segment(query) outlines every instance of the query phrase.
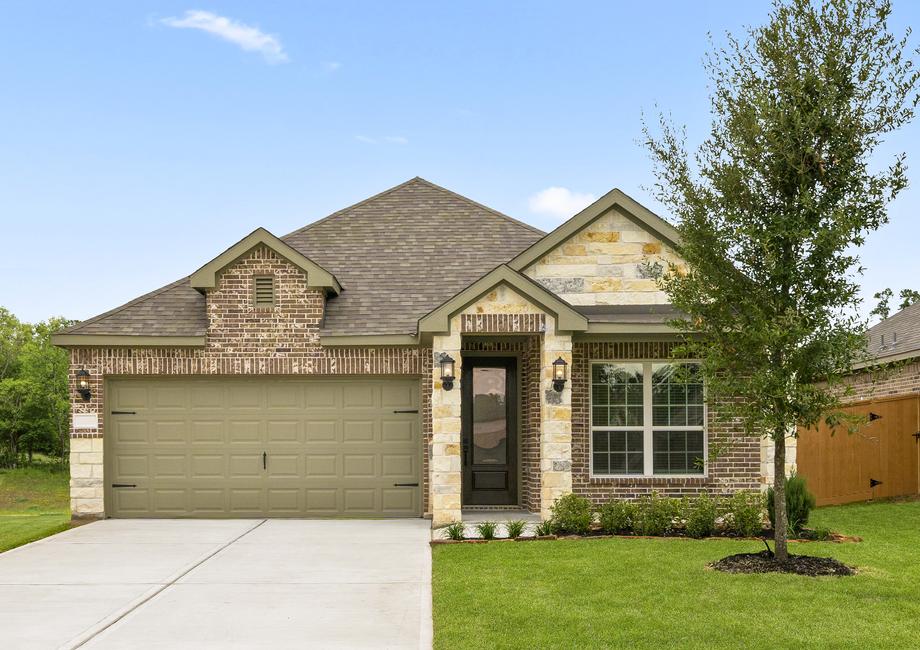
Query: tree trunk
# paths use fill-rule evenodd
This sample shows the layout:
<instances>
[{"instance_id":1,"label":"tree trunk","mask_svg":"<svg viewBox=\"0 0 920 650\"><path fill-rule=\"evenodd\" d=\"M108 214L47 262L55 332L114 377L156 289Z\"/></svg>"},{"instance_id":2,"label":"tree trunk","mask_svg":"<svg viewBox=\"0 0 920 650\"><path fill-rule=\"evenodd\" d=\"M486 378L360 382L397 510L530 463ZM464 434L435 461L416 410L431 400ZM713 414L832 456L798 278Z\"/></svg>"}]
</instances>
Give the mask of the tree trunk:
<instances>
[{"instance_id":1,"label":"tree trunk","mask_svg":"<svg viewBox=\"0 0 920 650\"><path fill-rule=\"evenodd\" d=\"M775 558L779 563L788 561L787 538L787 519L785 489L786 485L785 468L785 458L786 454L785 443L785 429L775 432L774 437L774 529Z\"/></svg>"}]
</instances>

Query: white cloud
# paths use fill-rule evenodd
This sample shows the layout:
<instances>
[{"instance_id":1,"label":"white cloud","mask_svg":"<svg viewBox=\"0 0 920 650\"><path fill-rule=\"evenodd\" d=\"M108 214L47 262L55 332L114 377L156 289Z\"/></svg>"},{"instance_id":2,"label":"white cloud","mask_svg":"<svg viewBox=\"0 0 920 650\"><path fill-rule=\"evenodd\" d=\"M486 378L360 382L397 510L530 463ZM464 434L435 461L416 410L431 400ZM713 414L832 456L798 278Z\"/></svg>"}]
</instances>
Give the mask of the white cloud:
<instances>
[{"instance_id":1,"label":"white cloud","mask_svg":"<svg viewBox=\"0 0 920 650\"><path fill-rule=\"evenodd\" d=\"M558 218L564 218L572 216L594 202L596 198L593 194L573 192L567 188L553 186L540 191L529 198L529 209L536 213L552 216Z\"/></svg>"},{"instance_id":2,"label":"white cloud","mask_svg":"<svg viewBox=\"0 0 920 650\"><path fill-rule=\"evenodd\" d=\"M400 136L387 136L383 138L385 142L392 144L401 145L406 145L410 142L406 137Z\"/></svg>"},{"instance_id":3,"label":"white cloud","mask_svg":"<svg viewBox=\"0 0 920 650\"><path fill-rule=\"evenodd\" d=\"M257 28L211 12L198 10L187 10L182 18L170 17L162 19L161 23L173 28L194 29L204 31L236 45L245 51L252 51L261 53L266 62L274 64L287 62L288 58L279 39L274 36L263 32Z\"/></svg>"},{"instance_id":4,"label":"white cloud","mask_svg":"<svg viewBox=\"0 0 920 650\"><path fill-rule=\"evenodd\" d=\"M368 144L377 144L377 140L373 138L363 135L358 134L354 136L357 141Z\"/></svg>"}]
</instances>

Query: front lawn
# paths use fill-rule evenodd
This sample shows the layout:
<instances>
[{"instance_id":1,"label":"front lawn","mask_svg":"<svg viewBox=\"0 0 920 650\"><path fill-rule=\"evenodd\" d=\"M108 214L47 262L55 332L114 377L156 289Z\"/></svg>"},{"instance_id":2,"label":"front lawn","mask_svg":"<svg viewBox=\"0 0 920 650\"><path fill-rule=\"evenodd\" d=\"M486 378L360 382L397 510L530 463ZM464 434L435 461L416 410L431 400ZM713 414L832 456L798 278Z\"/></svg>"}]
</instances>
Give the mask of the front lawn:
<instances>
[{"instance_id":1,"label":"front lawn","mask_svg":"<svg viewBox=\"0 0 920 650\"><path fill-rule=\"evenodd\" d=\"M592 539L572 541L440 545L433 547L433 582L435 647L547 648L660 647L753 648L819 647L827 648L920 647L920 501L822 508L814 512L810 524L864 537L863 543L792 543L791 552L835 557L859 569L858 576L813 578L790 575L733 575L707 569L705 564L734 553L763 550L763 545L751 541L667 539Z\"/></svg>"},{"instance_id":2,"label":"front lawn","mask_svg":"<svg viewBox=\"0 0 920 650\"><path fill-rule=\"evenodd\" d=\"M70 527L70 515L68 489L68 473L66 469L49 465L0 470L0 552L62 531Z\"/></svg>"}]
</instances>

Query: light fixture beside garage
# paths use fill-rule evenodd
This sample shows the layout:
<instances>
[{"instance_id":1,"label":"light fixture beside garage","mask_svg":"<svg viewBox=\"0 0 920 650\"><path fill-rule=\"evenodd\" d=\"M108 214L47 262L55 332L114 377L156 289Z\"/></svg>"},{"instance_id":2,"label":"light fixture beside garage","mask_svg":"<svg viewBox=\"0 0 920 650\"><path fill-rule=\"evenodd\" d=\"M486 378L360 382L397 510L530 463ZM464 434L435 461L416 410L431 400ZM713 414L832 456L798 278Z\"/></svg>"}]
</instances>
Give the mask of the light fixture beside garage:
<instances>
[{"instance_id":1,"label":"light fixture beside garage","mask_svg":"<svg viewBox=\"0 0 920 650\"><path fill-rule=\"evenodd\" d=\"M566 381L566 369L567 363L561 356L553 362L553 387L556 392L561 392L564 388Z\"/></svg>"},{"instance_id":2,"label":"light fixture beside garage","mask_svg":"<svg viewBox=\"0 0 920 650\"><path fill-rule=\"evenodd\" d=\"M86 403L91 400L91 390L89 384L90 373L84 368L82 368L76 372L77 392Z\"/></svg>"},{"instance_id":3,"label":"light fixture beside garage","mask_svg":"<svg viewBox=\"0 0 920 650\"><path fill-rule=\"evenodd\" d=\"M455 360L446 353L442 353L440 359L440 371L442 386L445 391L449 391L453 388L455 377Z\"/></svg>"}]
</instances>

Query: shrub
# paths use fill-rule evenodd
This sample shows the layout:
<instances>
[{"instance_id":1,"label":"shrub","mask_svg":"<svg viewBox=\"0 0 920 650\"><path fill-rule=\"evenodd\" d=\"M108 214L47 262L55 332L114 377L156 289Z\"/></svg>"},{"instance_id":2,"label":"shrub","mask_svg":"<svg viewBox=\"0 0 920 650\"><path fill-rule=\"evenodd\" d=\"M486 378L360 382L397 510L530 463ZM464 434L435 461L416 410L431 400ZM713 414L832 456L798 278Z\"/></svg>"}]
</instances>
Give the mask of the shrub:
<instances>
[{"instance_id":1,"label":"shrub","mask_svg":"<svg viewBox=\"0 0 920 650\"><path fill-rule=\"evenodd\" d=\"M512 520L505 523L505 527L509 538L515 539L521 536L525 529L527 523L523 520Z\"/></svg>"},{"instance_id":2,"label":"shrub","mask_svg":"<svg viewBox=\"0 0 920 650\"><path fill-rule=\"evenodd\" d=\"M759 534L763 527L763 495L758 491L741 491L736 493L728 500L726 524L729 531L742 536L749 537Z\"/></svg>"},{"instance_id":3,"label":"shrub","mask_svg":"<svg viewBox=\"0 0 920 650\"><path fill-rule=\"evenodd\" d=\"M633 529L638 535L661 536L672 530L675 517L679 510L679 501L661 497L654 491L651 495L642 497L636 502L633 520Z\"/></svg>"},{"instance_id":4,"label":"shrub","mask_svg":"<svg viewBox=\"0 0 920 650\"><path fill-rule=\"evenodd\" d=\"M635 504L629 501L621 500L613 500L601 506L599 513L599 520L601 528L606 532L612 534L619 534L628 533L633 530L633 521L635 510Z\"/></svg>"},{"instance_id":5,"label":"shrub","mask_svg":"<svg viewBox=\"0 0 920 650\"><path fill-rule=\"evenodd\" d=\"M814 530L813 534L813 538L818 541L830 541L834 538L830 529L826 527L819 527Z\"/></svg>"},{"instance_id":6,"label":"shrub","mask_svg":"<svg viewBox=\"0 0 920 650\"><path fill-rule=\"evenodd\" d=\"M461 522L454 522L444 527L444 532L446 537L451 540L460 541L465 539L465 525Z\"/></svg>"},{"instance_id":7,"label":"shrub","mask_svg":"<svg viewBox=\"0 0 920 650\"><path fill-rule=\"evenodd\" d=\"M716 525L717 509L717 501L710 498L708 494L704 493L689 503L686 521L686 531L689 536L699 538L710 536L714 533Z\"/></svg>"},{"instance_id":8,"label":"shrub","mask_svg":"<svg viewBox=\"0 0 920 650\"><path fill-rule=\"evenodd\" d=\"M794 535L799 535L807 523L810 515L810 511L814 508L816 503L814 495L807 488L806 480L793 472L786 480L785 490L786 494L786 507L789 532ZM771 526L775 528L774 501L774 492L771 486L767 492L767 508Z\"/></svg>"},{"instance_id":9,"label":"shrub","mask_svg":"<svg viewBox=\"0 0 920 650\"><path fill-rule=\"evenodd\" d=\"M553 524L551 520L547 520L539 523L535 528L535 535L538 537L548 536L553 534L554 530Z\"/></svg>"},{"instance_id":10,"label":"shrub","mask_svg":"<svg viewBox=\"0 0 920 650\"><path fill-rule=\"evenodd\" d=\"M593 519L593 511L591 502L584 497L571 493L563 496L556 500L551 509L552 514L551 519L553 531L557 533L586 534L589 530Z\"/></svg>"},{"instance_id":11,"label":"shrub","mask_svg":"<svg viewBox=\"0 0 920 650\"><path fill-rule=\"evenodd\" d=\"M482 539L487 540L495 539L495 535L497 528L497 523L493 521L484 521L476 524L476 529Z\"/></svg>"}]
</instances>

